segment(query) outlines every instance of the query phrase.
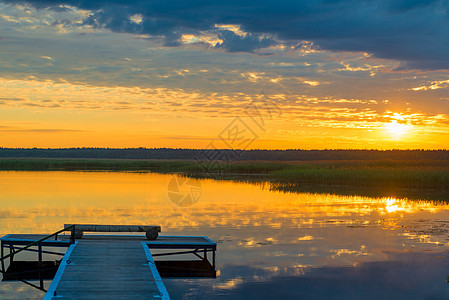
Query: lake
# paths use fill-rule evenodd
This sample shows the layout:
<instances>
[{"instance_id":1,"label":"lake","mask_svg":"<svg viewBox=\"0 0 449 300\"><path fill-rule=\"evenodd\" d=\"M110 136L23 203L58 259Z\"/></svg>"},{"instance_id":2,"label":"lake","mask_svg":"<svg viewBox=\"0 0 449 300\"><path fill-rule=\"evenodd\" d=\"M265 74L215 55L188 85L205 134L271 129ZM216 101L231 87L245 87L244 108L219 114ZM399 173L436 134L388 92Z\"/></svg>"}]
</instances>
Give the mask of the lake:
<instances>
[{"instance_id":1,"label":"lake","mask_svg":"<svg viewBox=\"0 0 449 300\"><path fill-rule=\"evenodd\" d=\"M163 235L205 235L218 243L216 279L163 279L172 299L208 299L212 298L241 299L423 299L449 299L449 288L447 277L449 270L449 206L446 202L400 199L392 196L377 198L321 193L287 193L270 190L269 185L217 180L191 180L176 190L176 180L182 183L182 178L170 174L99 172L17 172L1 171L0 176L0 236L10 233L51 233L63 228L63 223L126 224L161 225ZM0 282L0 299L42 299L44 293L20 282Z\"/></svg>"}]
</instances>

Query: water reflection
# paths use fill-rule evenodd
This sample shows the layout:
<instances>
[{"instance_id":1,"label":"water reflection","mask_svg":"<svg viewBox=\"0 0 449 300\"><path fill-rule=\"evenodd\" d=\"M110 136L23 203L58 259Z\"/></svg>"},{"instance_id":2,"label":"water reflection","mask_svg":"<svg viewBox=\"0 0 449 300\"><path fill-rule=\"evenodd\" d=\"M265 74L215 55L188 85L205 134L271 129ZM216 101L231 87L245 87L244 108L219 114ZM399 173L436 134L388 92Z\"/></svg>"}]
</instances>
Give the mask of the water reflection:
<instances>
[{"instance_id":1,"label":"water reflection","mask_svg":"<svg viewBox=\"0 0 449 300\"><path fill-rule=\"evenodd\" d=\"M220 296L235 298L241 297L278 298L285 292L285 297L307 295L311 298L323 296L323 290L328 290L328 296L339 295L349 298L356 298L373 290L375 286L382 286L382 292L378 292L378 297L393 298L395 286L405 295L412 294L424 285L431 295L446 296L445 270L449 270L447 253L448 247L449 205L443 202L387 197L340 196L326 193L287 193L265 189L253 184L225 181L201 180L202 194L198 202L188 207L175 206L167 197L167 186L172 176L157 174L78 172L0 172L0 233L52 233L66 223L160 224L164 234L206 235L219 243L217 261L218 279L166 279L166 286L174 298L194 299ZM17 288L3 283L0 286L0 296ZM276 297L270 297L269 289L277 291Z\"/></svg>"}]
</instances>

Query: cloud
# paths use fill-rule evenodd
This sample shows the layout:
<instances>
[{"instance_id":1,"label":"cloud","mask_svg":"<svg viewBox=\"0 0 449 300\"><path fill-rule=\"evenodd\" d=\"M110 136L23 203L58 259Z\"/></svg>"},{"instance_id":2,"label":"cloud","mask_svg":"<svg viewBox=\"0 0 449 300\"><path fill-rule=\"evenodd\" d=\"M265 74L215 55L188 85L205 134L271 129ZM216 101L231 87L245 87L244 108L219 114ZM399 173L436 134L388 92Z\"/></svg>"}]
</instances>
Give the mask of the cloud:
<instances>
[{"instance_id":1,"label":"cloud","mask_svg":"<svg viewBox=\"0 0 449 300\"><path fill-rule=\"evenodd\" d=\"M65 129L49 128L25 129L12 128L12 130L10 126L0 126L0 132L13 132L32 133L52 133L71 132L86 132L83 130L77 130ZM7 130L2 128L7 127Z\"/></svg>"},{"instance_id":2,"label":"cloud","mask_svg":"<svg viewBox=\"0 0 449 300\"><path fill-rule=\"evenodd\" d=\"M449 80L442 80L440 81L431 81L429 85L425 85L413 88L411 88L411 90L416 91L423 91L439 89L447 87L449 83Z\"/></svg>"},{"instance_id":3,"label":"cloud","mask_svg":"<svg viewBox=\"0 0 449 300\"><path fill-rule=\"evenodd\" d=\"M164 37L166 46L178 46L182 44L181 37L185 34L198 34L202 32L216 31L223 41L215 46L231 52L252 52L279 43L295 44L301 41L312 41L321 49L341 51L359 51L372 53L375 57L398 60L402 62L396 70L421 69L426 70L449 69L449 37L447 33L449 29L449 20L447 16L449 5L448 0L389 1L385 0L363 1L350 0L346 1L334 0L309 1L305 0L236 1L211 2L203 0L193 2L181 0L169 1L152 1L140 0L124 2L120 0L75 1L25 0L19 1L3 0L8 3L26 3L41 9L61 10L61 8L72 7L90 11L84 20L84 24L98 28L106 28L113 31ZM230 30L234 25L248 35L242 36Z\"/></svg>"},{"instance_id":4,"label":"cloud","mask_svg":"<svg viewBox=\"0 0 449 300\"><path fill-rule=\"evenodd\" d=\"M24 101L26 100L22 98L12 97L0 97L0 100L3 101L11 101L16 102L20 101Z\"/></svg>"},{"instance_id":5,"label":"cloud","mask_svg":"<svg viewBox=\"0 0 449 300\"><path fill-rule=\"evenodd\" d=\"M248 33L243 36L239 35L232 31L228 30L224 30L219 33L218 37L223 41L216 44L214 48L223 48L230 52L253 52L258 49L265 48L276 44L276 41L271 38L267 38L261 37L255 34Z\"/></svg>"}]
</instances>

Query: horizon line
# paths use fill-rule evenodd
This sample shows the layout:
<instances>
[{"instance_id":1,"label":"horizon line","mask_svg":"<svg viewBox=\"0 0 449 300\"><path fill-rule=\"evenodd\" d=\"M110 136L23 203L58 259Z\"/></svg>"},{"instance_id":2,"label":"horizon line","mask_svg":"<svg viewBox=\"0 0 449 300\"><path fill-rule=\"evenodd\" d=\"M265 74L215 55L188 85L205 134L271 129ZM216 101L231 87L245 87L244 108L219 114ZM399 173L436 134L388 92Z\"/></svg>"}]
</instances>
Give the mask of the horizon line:
<instances>
[{"instance_id":1,"label":"horizon line","mask_svg":"<svg viewBox=\"0 0 449 300\"><path fill-rule=\"evenodd\" d=\"M181 148L159 147L148 148L146 147L129 147L125 148L105 147L60 147L62 148L50 147L46 148L40 147L0 147L0 150L78 150L87 149L110 150L185 150L200 151L204 150L213 151L234 151L238 152L261 151L377 151L381 152L396 151L449 151L449 149L439 148L441 149L425 149L421 148L401 149L392 148L388 149L377 149L373 148L369 149L353 148L334 148L312 149L289 148L287 149L260 149L262 148L254 149L236 149L224 148L220 149L218 148L214 149L202 148Z\"/></svg>"}]
</instances>

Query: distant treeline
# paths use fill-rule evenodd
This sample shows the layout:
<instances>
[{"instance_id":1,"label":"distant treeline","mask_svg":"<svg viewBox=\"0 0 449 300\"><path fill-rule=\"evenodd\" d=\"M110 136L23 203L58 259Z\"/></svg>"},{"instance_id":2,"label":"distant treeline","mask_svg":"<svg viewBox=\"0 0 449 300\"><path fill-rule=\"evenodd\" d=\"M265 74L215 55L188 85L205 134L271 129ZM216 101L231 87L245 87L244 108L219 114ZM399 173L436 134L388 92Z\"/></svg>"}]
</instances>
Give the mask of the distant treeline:
<instances>
[{"instance_id":1,"label":"distant treeline","mask_svg":"<svg viewBox=\"0 0 449 300\"><path fill-rule=\"evenodd\" d=\"M217 150L185 149L159 148L127 148L123 149L111 148L61 148L57 149L29 148L0 148L0 158L56 158L63 159L67 158L74 159L157 159L184 160L222 160L243 161L254 160L277 161L302 161L325 160L449 160L449 150L296 150L242 150L234 151L229 149Z\"/></svg>"}]
</instances>

